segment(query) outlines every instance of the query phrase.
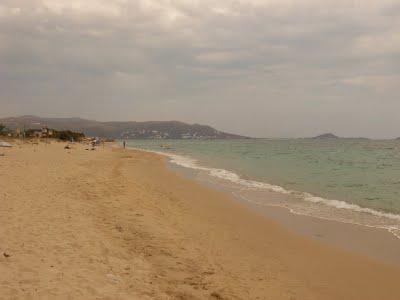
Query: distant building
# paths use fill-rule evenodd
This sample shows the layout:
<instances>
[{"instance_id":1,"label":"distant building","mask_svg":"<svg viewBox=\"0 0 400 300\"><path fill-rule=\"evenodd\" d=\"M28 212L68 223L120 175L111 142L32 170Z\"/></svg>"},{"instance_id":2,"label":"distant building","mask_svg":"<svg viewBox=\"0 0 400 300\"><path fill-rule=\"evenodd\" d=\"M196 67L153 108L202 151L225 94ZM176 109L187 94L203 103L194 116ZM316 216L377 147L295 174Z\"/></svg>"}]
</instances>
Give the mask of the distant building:
<instances>
[{"instance_id":1,"label":"distant building","mask_svg":"<svg viewBox=\"0 0 400 300\"><path fill-rule=\"evenodd\" d=\"M189 133L184 133L186 134L181 134L181 138L184 139L191 139L192 137L193 136Z\"/></svg>"}]
</instances>

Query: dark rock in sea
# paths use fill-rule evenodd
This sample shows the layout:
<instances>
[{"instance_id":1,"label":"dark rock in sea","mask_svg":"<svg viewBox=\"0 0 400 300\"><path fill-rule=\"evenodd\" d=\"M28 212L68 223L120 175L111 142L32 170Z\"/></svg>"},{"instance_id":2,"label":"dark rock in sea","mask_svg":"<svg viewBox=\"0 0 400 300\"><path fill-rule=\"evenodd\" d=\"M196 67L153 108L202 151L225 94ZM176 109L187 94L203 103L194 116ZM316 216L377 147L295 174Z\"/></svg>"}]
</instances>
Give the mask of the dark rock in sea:
<instances>
[{"instance_id":1,"label":"dark rock in sea","mask_svg":"<svg viewBox=\"0 0 400 300\"><path fill-rule=\"evenodd\" d=\"M339 138L339 137L331 133L328 133L324 134L314 137L314 139L335 139Z\"/></svg>"}]
</instances>

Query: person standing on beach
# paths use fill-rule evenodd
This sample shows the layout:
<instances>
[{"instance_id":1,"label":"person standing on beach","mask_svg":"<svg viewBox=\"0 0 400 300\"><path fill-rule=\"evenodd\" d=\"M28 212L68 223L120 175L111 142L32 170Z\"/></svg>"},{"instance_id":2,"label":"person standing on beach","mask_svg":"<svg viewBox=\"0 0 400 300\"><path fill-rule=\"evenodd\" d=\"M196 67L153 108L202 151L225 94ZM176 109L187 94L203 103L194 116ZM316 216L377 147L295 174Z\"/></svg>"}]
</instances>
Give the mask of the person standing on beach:
<instances>
[{"instance_id":1,"label":"person standing on beach","mask_svg":"<svg viewBox=\"0 0 400 300\"><path fill-rule=\"evenodd\" d=\"M125 150L126 146L126 141L124 139L123 143L123 147Z\"/></svg>"}]
</instances>

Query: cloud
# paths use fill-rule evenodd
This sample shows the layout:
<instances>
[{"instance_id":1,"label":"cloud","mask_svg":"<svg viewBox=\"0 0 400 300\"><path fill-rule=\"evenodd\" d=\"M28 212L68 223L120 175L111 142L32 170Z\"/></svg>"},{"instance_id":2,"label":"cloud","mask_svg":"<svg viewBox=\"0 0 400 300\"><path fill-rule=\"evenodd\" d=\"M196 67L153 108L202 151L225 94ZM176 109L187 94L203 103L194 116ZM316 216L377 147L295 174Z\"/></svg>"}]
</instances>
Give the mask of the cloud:
<instances>
[{"instance_id":1,"label":"cloud","mask_svg":"<svg viewBox=\"0 0 400 300\"><path fill-rule=\"evenodd\" d=\"M60 15L73 15L97 17L116 18L122 15L121 6L122 2L118 1L114 2L110 1L94 0L73 0L69 1L61 0L43 0L41 5L37 11L42 13L46 13Z\"/></svg>"},{"instance_id":2,"label":"cloud","mask_svg":"<svg viewBox=\"0 0 400 300\"><path fill-rule=\"evenodd\" d=\"M353 134L344 127L352 122L350 116L339 124L331 112L341 113L344 106L366 125L365 135L369 129L367 118L360 114L360 102L378 107L384 101L389 104L388 110L400 109L394 98L398 96L396 85L400 70L400 7L397 0L331 1L305 0L301 1L279 0L191 0L134 0L3 0L0 7L0 102L8 110L2 110L3 115L29 113L46 115L71 114L104 119L124 119L173 118L215 125L224 129L255 135L309 135L314 129L309 122L310 117L315 116L314 107L320 106L321 121L329 132L336 129L344 134ZM292 122L282 123L276 114L284 111ZM264 122L264 117L243 117L243 113L269 116L268 127ZM383 135L387 129L382 125L374 134ZM238 117L246 123L237 128ZM156 110L168 103L171 109Z\"/></svg>"},{"instance_id":3,"label":"cloud","mask_svg":"<svg viewBox=\"0 0 400 300\"><path fill-rule=\"evenodd\" d=\"M354 86L365 87L371 88L378 91L385 91L388 87L395 88L399 86L400 80L400 74L396 75L363 75L344 79L343 82L346 84Z\"/></svg>"}]
</instances>

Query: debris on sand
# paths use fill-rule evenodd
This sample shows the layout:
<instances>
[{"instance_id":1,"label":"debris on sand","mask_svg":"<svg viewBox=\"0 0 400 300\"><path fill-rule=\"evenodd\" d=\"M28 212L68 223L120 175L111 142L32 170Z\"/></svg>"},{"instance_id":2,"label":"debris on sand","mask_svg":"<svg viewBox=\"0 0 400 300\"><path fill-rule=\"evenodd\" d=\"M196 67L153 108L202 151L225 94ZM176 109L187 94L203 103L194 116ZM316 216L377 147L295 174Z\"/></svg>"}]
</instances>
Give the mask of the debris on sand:
<instances>
[{"instance_id":1,"label":"debris on sand","mask_svg":"<svg viewBox=\"0 0 400 300\"><path fill-rule=\"evenodd\" d=\"M121 280L119 277L113 274L110 273L106 275L111 282L115 283L119 283Z\"/></svg>"},{"instance_id":2,"label":"debris on sand","mask_svg":"<svg viewBox=\"0 0 400 300\"><path fill-rule=\"evenodd\" d=\"M10 144L10 143L2 141L0 141L0 147L6 147L9 148L13 146Z\"/></svg>"},{"instance_id":3,"label":"debris on sand","mask_svg":"<svg viewBox=\"0 0 400 300\"><path fill-rule=\"evenodd\" d=\"M221 295L220 294L216 292L212 292L210 296L213 298L211 299L223 299Z\"/></svg>"},{"instance_id":4,"label":"debris on sand","mask_svg":"<svg viewBox=\"0 0 400 300\"><path fill-rule=\"evenodd\" d=\"M3 252L3 256L7 258L9 258L11 255L5 252Z\"/></svg>"}]
</instances>

